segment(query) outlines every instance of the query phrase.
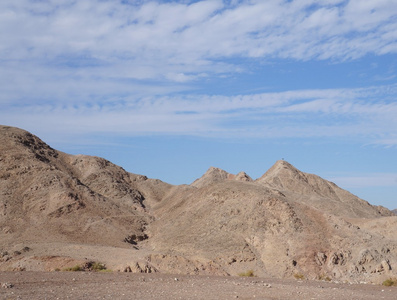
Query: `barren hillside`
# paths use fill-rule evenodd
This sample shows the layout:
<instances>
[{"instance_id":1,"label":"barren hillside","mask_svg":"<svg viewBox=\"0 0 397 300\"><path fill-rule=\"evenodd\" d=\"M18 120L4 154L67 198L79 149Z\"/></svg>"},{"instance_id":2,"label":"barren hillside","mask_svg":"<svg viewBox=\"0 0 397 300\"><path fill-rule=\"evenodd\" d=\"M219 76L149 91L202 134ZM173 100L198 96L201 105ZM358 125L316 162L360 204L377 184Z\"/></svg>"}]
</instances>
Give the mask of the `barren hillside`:
<instances>
[{"instance_id":1,"label":"barren hillside","mask_svg":"<svg viewBox=\"0 0 397 300\"><path fill-rule=\"evenodd\" d=\"M16 238L26 241L52 241L79 242L109 245L123 245L124 238L131 235L143 235L144 228L152 220L152 216L145 210L145 204L158 201L170 186L166 184L140 176L128 173L121 168L101 158L80 155L73 156L54 150L38 138L27 132L19 129L2 126L0 130L0 166L1 170L0 179L0 225L5 236L2 238L3 244L6 240L13 244Z\"/></svg>"},{"instance_id":2,"label":"barren hillside","mask_svg":"<svg viewBox=\"0 0 397 300\"><path fill-rule=\"evenodd\" d=\"M221 267L229 274L238 274L250 269L263 276L290 277L300 274L313 279L323 277L353 280L371 277L375 280L391 272L392 266L396 264L396 239L381 232L375 233L374 226L358 227L354 222L366 224L376 220L380 227L395 227L395 217L385 218L392 214L385 208L373 206L315 175L302 173L286 162L280 160L262 177L256 181L235 181L233 176L217 176L211 184L207 179L214 178L212 169L194 183L207 182L201 188L187 188L176 197L166 198L155 207L168 217L155 220L149 227L153 238L148 241L155 249L169 252L176 251L181 255L190 257L201 256ZM225 174L225 171L216 170L217 174Z\"/></svg>"},{"instance_id":3,"label":"barren hillside","mask_svg":"<svg viewBox=\"0 0 397 300\"><path fill-rule=\"evenodd\" d=\"M279 161L260 178L254 181L244 172L234 175L212 166L205 174L190 185L173 186L161 181L130 173L102 158L82 155L69 155L53 149L35 136L23 130L0 125L0 251L0 270L53 270L92 260L103 262L113 270L137 272L168 272L172 273L234 275L251 270L257 275L277 277L304 277L310 279L331 279L335 280L379 282L396 275L397 261L397 217L386 208L374 206L316 175L301 172L286 161Z\"/></svg>"}]
</instances>

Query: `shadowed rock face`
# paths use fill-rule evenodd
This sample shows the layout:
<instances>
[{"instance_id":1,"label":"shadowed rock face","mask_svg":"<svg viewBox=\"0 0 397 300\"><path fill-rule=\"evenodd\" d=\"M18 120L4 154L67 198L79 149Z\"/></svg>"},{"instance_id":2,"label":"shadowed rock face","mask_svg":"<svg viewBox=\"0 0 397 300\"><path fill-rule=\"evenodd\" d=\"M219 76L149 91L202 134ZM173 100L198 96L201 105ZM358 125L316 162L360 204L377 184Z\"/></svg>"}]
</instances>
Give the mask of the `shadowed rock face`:
<instances>
[{"instance_id":1,"label":"shadowed rock face","mask_svg":"<svg viewBox=\"0 0 397 300\"><path fill-rule=\"evenodd\" d=\"M7 250L18 243L36 245L29 251L18 251L24 260L3 251L0 257L0 269L33 268L32 257L39 257L39 248L60 242L64 248L73 249L71 245L78 244L81 250L110 246L113 252L106 256L109 264L118 264L120 270L139 272L167 272L193 274L237 274L252 269L256 275L284 277L303 276L310 279L325 278L353 281L378 281L396 275L397 263L397 217L386 208L374 206L316 175L301 172L286 161L278 161L260 179L252 180L244 171L234 175L212 166L205 174L190 185L173 186L161 181L130 173L102 158L82 155L69 155L53 149L35 136L23 130L0 125L0 250ZM80 259L77 252L68 252L68 258L55 261L69 261L74 257ZM55 250L46 250L46 255L56 255ZM126 257L120 251L132 251Z\"/></svg>"}]
</instances>

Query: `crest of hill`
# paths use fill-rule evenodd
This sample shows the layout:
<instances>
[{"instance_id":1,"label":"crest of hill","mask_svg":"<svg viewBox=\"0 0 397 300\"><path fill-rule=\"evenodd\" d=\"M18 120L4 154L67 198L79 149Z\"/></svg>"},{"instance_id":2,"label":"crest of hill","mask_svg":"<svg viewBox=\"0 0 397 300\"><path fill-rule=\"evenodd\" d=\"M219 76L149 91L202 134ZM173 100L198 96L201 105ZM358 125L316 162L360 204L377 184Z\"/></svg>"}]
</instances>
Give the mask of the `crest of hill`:
<instances>
[{"instance_id":1,"label":"crest of hill","mask_svg":"<svg viewBox=\"0 0 397 300\"><path fill-rule=\"evenodd\" d=\"M299 202L336 215L352 218L370 218L382 216L393 216L392 212L381 206L375 206L371 205L366 201L337 186L337 185L316 175L302 172L286 161L280 160L275 163L264 175L255 181L255 183L277 190L287 195L289 199Z\"/></svg>"},{"instance_id":2,"label":"crest of hill","mask_svg":"<svg viewBox=\"0 0 397 300\"><path fill-rule=\"evenodd\" d=\"M254 181L245 173L241 172L235 175L218 168L210 167L204 175L195 181L190 185L197 188L201 188L227 181L237 181L248 182L267 187L287 196L288 201L301 203L335 215L351 218L369 218L394 215L391 211L381 206L374 206L345 190L340 188L335 184L316 175L302 172L286 161L279 160L261 177Z\"/></svg>"},{"instance_id":3,"label":"crest of hill","mask_svg":"<svg viewBox=\"0 0 397 300\"><path fill-rule=\"evenodd\" d=\"M239 172L239 173L235 175L227 172L221 169L213 167L210 167L203 176L193 182L191 185L192 186L199 188L219 182L221 182L227 180L235 180L240 181L251 182L253 181L251 177L249 176L244 172Z\"/></svg>"}]
</instances>

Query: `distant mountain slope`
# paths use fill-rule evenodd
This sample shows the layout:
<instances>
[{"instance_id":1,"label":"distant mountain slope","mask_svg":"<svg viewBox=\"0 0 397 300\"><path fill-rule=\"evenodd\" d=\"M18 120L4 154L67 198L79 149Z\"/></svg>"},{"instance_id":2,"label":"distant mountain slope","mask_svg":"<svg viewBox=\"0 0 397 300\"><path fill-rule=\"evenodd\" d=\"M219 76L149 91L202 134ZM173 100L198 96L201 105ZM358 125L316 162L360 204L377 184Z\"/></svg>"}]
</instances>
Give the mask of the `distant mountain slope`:
<instances>
[{"instance_id":1,"label":"distant mountain slope","mask_svg":"<svg viewBox=\"0 0 397 300\"><path fill-rule=\"evenodd\" d=\"M288 201L299 202L329 213L350 218L371 218L383 216L390 216L394 215L391 211L381 206L374 206L347 191L340 188L335 184L316 175L302 172L284 160L280 160L275 163L263 176L254 181L246 173L242 172L236 175L227 172L221 169L212 167L201 177L193 182L191 186L201 188L218 183L230 180L244 181L250 182L267 187L287 196Z\"/></svg>"},{"instance_id":2,"label":"distant mountain slope","mask_svg":"<svg viewBox=\"0 0 397 300\"><path fill-rule=\"evenodd\" d=\"M297 169L286 161L280 160L275 163L263 176L254 182L277 190L287 195L289 199L314 207L322 211L350 218L371 218L381 216L391 216L392 214L389 210L381 206L374 206L347 191L340 188L335 184L316 175L302 172Z\"/></svg>"},{"instance_id":3,"label":"distant mountain slope","mask_svg":"<svg viewBox=\"0 0 397 300\"><path fill-rule=\"evenodd\" d=\"M236 175L227 172L221 169L213 167L210 167L204 175L195 181L190 185L200 188L213 183L220 182L227 180L248 181L253 181L251 177L250 177L244 172L240 172Z\"/></svg>"},{"instance_id":4,"label":"distant mountain slope","mask_svg":"<svg viewBox=\"0 0 397 300\"><path fill-rule=\"evenodd\" d=\"M358 210L353 212L340 209L321 210L310 205L309 201L302 201L302 197L286 190L280 191L261 182L242 182L231 180L224 176L222 181L217 176L212 183L208 182L201 188L187 187L179 192L177 196L166 198L155 208L168 218L157 219L149 226L152 238L148 241L156 251L175 252L188 257L200 256L222 266L228 273L235 274L250 269L263 276L291 277L295 274L304 274L311 279L327 276L331 278L363 278L372 272L388 274L392 266L397 265L397 244L395 240L384 239L382 235L373 235L370 231L361 229L350 220L360 215L367 217L372 216L386 227L390 224L395 227L395 223L386 218L382 218L377 207L370 206L366 211L361 208L361 200L354 198L348 207L358 205ZM318 201L331 201L316 192ZM387 261L389 265L381 267L382 261ZM345 203L343 198L338 205L344 207ZM350 216L349 220L343 218L344 214ZM331 212L341 212L342 217ZM218 174L226 174L217 170ZM369 221L373 219L358 219Z\"/></svg>"}]
</instances>

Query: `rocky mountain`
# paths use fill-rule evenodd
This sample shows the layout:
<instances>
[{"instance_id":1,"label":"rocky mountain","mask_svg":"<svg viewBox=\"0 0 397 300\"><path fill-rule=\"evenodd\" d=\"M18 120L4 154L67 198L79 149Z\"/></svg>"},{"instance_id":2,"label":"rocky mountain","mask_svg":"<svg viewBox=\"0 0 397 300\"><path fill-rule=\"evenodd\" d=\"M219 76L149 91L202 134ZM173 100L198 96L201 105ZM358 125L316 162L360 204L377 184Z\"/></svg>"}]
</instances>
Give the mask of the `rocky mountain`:
<instances>
[{"instance_id":1,"label":"rocky mountain","mask_svg":"<svg viewBox=\"0 0 397 300\"><path fill-rule=\"evenodd\" d=\"M112 245L119 245L123 243L123 239L131 235L142 235L145 227L152 220L152 216L147 212L145 206L162 198L162 193L171 187L170 185L141 176L128 173L121 168L101 158L80 155L76 156L68 155L53 149L35 136L23 130L2 126L0 130L0 166L1 170L0 179L0 223L3 233L15 233L2 238L3 241L10 237L14 240L15 236L26 241L61 240L73 242L98 243Z\"/></svg>"},{"instance_id":2,"label":"rocky mountain","mask_svg":"<svg viewBox=\"0 0 397 300\"><path fill-rule=\"evenodd\" d=\"M297 169L287 162L282 160L277 162L260 178L255 181L257 183L284 193L288 199L296 199L297 201L318 209L322 211L349 218L368 218L380 216L391 216L390 211L380 206L375 207L347 191L340 188L333 183L323 179L316 175L302 172Z\"/></svg>"},{"instance_id":3,"label":"rocky mountain","mask_svg":"<svg viewBox=\"0 0 397 300\"><path fill-rule=\"evenodd\" d=\"M204 186L220 182L227 180L247 181L249 182L253 181L251 177L250 177L244 172L239 172L237 175L231 174L221 169L213 167L210 167L204 175L198 179L194 181L191 185L198 188L204 187Z\"/></svg>"},{"instance_id":4,"label":"rocky mountain","mask_svg":"<svg viewBox=\"0 0 397 300\"><path fill-rule=\"evenodd\" d=\"M397 209L395 209L393 210L392 211L396 216L397 214Z\"/></svg>"},{"instance_id":5,"label":"rocky mountain","mask_svg":"<svg viewBox=\"0 0 397 300\"><path fill-rule=\"evenodd\" d=\"M53 149L35 136L23 130L0 125L0 251L0 270L52 270L88 260L99 260L114 270L140 272L166 272L173 273L234 275L251 270L257 275L264 276L338 280L354 282L364 281L378 283L385 279L397 275L397 217L386 208L374 206L316 175L301 172L286 161L278 161L260 178L253 180L243 172L234 175L212 166L203 176L189 185L174 186L142 175L132 174L102 158L82 155L69 155Z\"/></svg>"},{"instance_id":6,"label":"rocky mountain","mask_svg":"<svg viewBox=\"0 0 397 300\"><path fill-rule=\"evenodd\" d=\"M178 196L164 199L157 208L174 221L163 219L155 220L151 226L153 238L150 242L155 248L166 252L176 250L183 256L191 256L200 255L220 266L229 274L236 274L248 268L263 276L289 277L298 274L304 274L310 278L328 277L350 280L373 274L388 273L391 269L391 261L395 262L395 252L391 253L392 249L396 249L394 236L386 243L382 234L376 235L355 225L358 220L378 220L378 225L387 227L390 222L395 222L396 218L387 218L393 214L385 208L373 206L318 176L301 172L285 161L279 161L257 181L236 181L233 176L219 169L210 168L205 175L183 191Z\"/></svg>"}]
</instances>

